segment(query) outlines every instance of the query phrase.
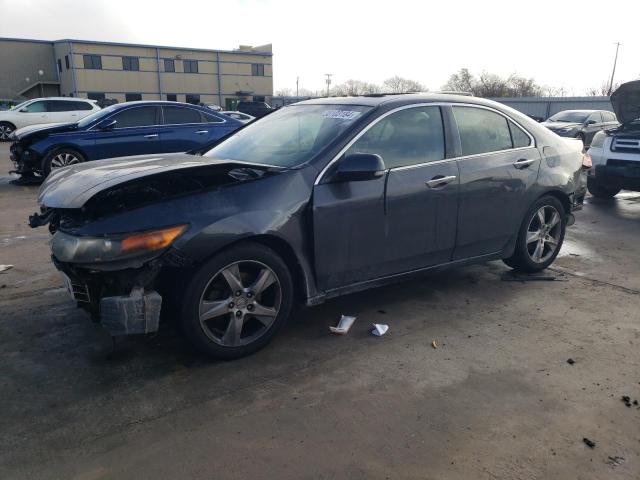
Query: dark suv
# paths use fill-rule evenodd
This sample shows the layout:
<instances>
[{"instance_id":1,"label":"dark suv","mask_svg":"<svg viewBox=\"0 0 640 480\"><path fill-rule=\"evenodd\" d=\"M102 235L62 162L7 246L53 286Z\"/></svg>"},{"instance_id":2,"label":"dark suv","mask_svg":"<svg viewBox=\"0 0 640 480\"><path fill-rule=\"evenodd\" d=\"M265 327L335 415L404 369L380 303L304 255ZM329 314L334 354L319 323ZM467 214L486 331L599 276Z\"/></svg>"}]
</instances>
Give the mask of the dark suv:
<instances>
[{"instance_id":1,"label":"dark suv","mask_svg":"<svg viewBox=\"0 0 640 480\"><path fill-rule=\"evenodd\" d=\"M182 329L197 348L215 357L234 358L254 352L266 344L289 318L295 300L313 306L329 298L409 278L431 269L502 259L514 269L535 273L549 266L559 253L572 210L580 207L586 190L580 145L566 141L515 110L489 100L441 94L421 95L401 95L316 99L287 106L242 128L201 156L186 154L160 155L76 165L53 172L41 187L38 200L41 211L29 219L32 226L49 224L54 265L64 274L71 296L113 335L157 331L160 308L172 303Z\"/></svg>"},{"instance_id":2,"label":"dark suv","mask_svg":"<svg viewBox=\"0 0 640 480\"><path fill-rule=\"evenodd\" d=\"M615 128L619 126L616 116L613 112L600 110L565 110L555 114L541 124L560 136L580 139L587 148L590 144L595 134L600 131L607 131Z\"/></svg>"},{"instance_id":3,"label":"dark suv","mask_svg":"<svg viewBox=\"0 0 640 480\"><path fill-rule=\"evenodd\" d=\"M252 116L256 118L260 118L273 111L273 108L264 102L254 101L242 101L238 103L237 109L238 111Z\"/></svg>"}]
</instances>

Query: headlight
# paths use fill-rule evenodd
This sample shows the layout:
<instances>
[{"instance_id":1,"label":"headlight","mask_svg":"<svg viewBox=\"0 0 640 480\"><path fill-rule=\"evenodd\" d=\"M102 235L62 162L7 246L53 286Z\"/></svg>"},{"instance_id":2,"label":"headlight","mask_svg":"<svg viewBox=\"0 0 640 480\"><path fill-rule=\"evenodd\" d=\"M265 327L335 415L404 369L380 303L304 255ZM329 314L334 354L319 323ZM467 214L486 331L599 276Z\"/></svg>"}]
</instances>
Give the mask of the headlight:
<instances>
[{"instance_id":1,"label":"headlight","mask_svg":"<svg viewBox=\"0 0 640 480\"><path fill-rule=\"evenodd\" d=\"M607 139L607 134L603 131L598 131L594 136L591 142L590 147L601 148L603 147L606 137Z\"/></svg>"},{"instance_id":2,"label":"headlight","mask_svg":"<svg viewBox=\"0 0 640 480\"><path fill-rule=\"evenodd\" d=\"M166 248L180 235L187 229L187 224L163 229L132 234L127 234L112 238L88 237L80 237L67 234L59 231L54 234L51 240L51 248L55 257L62 262L87 263L107 262L134 257Z\"/></svg>"}]
</instances>

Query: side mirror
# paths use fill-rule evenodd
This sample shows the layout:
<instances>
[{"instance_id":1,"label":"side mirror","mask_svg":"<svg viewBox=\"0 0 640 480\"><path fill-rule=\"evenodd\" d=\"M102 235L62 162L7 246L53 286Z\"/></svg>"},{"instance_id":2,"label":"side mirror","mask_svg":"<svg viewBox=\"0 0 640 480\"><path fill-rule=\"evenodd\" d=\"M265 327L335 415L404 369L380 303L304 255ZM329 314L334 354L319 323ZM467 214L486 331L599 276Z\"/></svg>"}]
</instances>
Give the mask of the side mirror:
<instances>
[{"instance_id":1,"label":"side mirror","mask_svg":"<svg viewBox=\"0 0 640 480\"><path fill-rule=\"evenodd\" d=\"M101 124L100 124L98 128L102 131L106 131L113 130L117 124L117 120L108 120Z\"/></svg>"},{"instance_id":2,"label":"side mirror","mask_svg":"<svg viewBox=\"0 0 640 480\"><path fill-rule=\"evenodd\" d=\"M27 113L28 112L28 108L26 107L24 107L20 109L19 112L23 113Z\"/></svg>"},{"instance_id":3,"label":"side mirror","mask_svg":"<svg viewBox=\"0 0 640 480\"><path fill-rule=\"evenodd\" d=\"M592 125L598 123L594 120L588 120L586 123L586 125Z\"/></svg>"},{"instance_id":4,"label":"side mirror","mask_svg":"<svg viewBox=\"0 0 640 480\"><path fill-rule=\"evenodd\" d=\"M370 180L382 177L386 168L383 160L380 155L368 153L355 153L346 156L340 160L334 180L339 181L363 181Z\"/></svg>"}]
</instances>

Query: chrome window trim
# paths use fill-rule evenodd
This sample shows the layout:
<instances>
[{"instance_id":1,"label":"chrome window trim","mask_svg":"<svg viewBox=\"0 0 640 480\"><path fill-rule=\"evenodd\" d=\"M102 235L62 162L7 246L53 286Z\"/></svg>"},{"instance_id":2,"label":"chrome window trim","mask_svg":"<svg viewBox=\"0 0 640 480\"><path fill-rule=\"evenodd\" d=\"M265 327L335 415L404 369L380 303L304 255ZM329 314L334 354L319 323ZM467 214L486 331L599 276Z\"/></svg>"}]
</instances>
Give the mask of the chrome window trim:
<instances>
[{"instance_id":1,"label":"chrome window trim","mask_svg":"<svg viewBox=\"0 0 640 480\"><path fill-rule=\"evenodd\" d=\"M329 169L343 154L371 128L388 116L396 112L412 108L418 108L428 106L435 106L440 107L445 106L454 107L458 106L479 108L491 111L502 116L509 121L511 121L525 132L530 139L530 145L523 147L513 148L470 155L463 155L456 157L410 165L390 168L388 171L394 171L401 169L417 168L419 167L452 161L481 157L498 153L525 150L523 149L535 148L535 137L524 127L517 121L511 117L496 109L488 106L470 103L434 102L425 102L414 104L401 106L387 112L374 120L361 131L344 147L333 158L321 171L316 178L314 182L314 186L319 185L325 174Z\"/></svg>"},{"instance_id":2,"label":"chrome window trim","mask_svg":"<svg viewBox=\"0 0 640 480\"><path fill-rule=\"evenodd\" d=\"M114 128L113 131L118 130L122 130L134 128L143 128L177 126L202 125L220 125L228 122L227 120L216 116L221 122L206 122L194 123L172 124L161 124L147 125L131 127L126 127ZM163 108L163 105L140 105L136 106L133 106L111 114L102 121L104 121L124 111L129 110L135 108L141 108L146 106L150 106L159 108ZM211 115L207 112L202 112L201 110L188 107L189 106L176 106L179 108L185 108L196 111L205 115ZM87 131L93 131L97 124L89 128ZM170 107L176 107L175 105L170 105ZM164 113L162 113L163 117L164 119Z\"/></svg>"}]
</instances>

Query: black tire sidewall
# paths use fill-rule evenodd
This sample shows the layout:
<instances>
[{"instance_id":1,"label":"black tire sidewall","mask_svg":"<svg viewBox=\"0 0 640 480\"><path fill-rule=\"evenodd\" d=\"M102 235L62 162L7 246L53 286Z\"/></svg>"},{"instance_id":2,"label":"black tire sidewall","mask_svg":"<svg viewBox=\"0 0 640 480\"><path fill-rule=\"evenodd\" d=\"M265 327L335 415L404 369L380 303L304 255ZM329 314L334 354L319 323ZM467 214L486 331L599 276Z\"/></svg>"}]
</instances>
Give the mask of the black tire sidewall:
<instances>
[{"instance_id":1,"label":"black tire sidewall","mask_svg":"<svg viewBox=\"0 0 640 480\"><path fill-rule=\"evenodd\" d=\"M607 199L612 198L620 192L621 188L608 188L598 183L598 182L595 178L589 177L587 179L587 188L589 192L592 195L597 198L603 198Z\"/></svg>"},{"instance_id":2,"label":"black tire sidewall","mask_svg":"<svg viewBox=\"0 0 640 480\"><path fill-rule=\"evenodd\" d=\"M86 161L85 157L81 153L76 150L72 148L66 148L64 147L55 149L48 153L43 159L41 168L43 173L45 177L49 175L51 171L51 161L53 157L59 154L64 152L71 153L80 159L80 163L84 163Z\"/></svg>"},{"instance_id":3,"label":"black tire sidewall","mask_svg":"<svg viewBox=\"0 0 640 480\"><path fill-rule=\"evenodd\" d=\"M273 337L286 322L291 314L294 296L291 272L280 256L266 246L257 243L247 242L229 248L218 253L199 268L188 283L184 292L181 308L180 326L185 335L199 351L208 356L219 359L228 360L242 357L253 353L267 345ZM201 296L210 279L225 266L240 260L255 260L265 264L277 275L282 291L282 296L280 309L274 322L264 334L252 343L238 347L224 347L210 340L201 328L198 311Z\"/></svg>"},{"instance_id":4,"label":"black tire sidewall","mask_svg":"<svg viewBox=\"0 0 640 480\"><path fill-rule=\"evenodd\" d=\"M538 272L547 268L554 262L562 247L566 231L566 212L560 200L553 196L549 195L540 198L532 205L525 216L519 232L516 244L516 249L513 256L505 261L505 263L517 270L532 273ZM530 257L527 249L526 238L529 225L533 217L539 209L544 206L552 206L557 210L561 218L561 234L558 247L554 253L549 259L542 263L536 263Z\"/></svg>"}]
</instances>

